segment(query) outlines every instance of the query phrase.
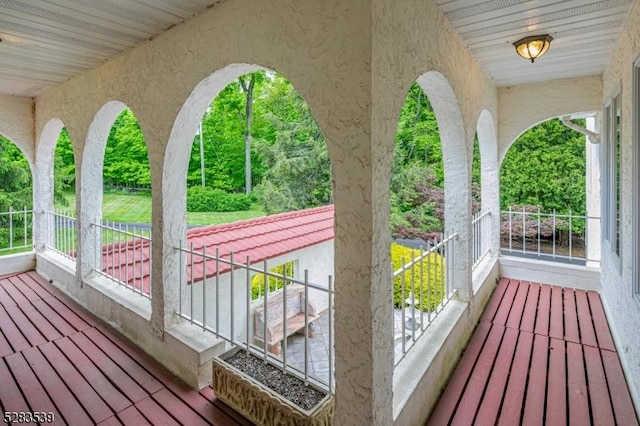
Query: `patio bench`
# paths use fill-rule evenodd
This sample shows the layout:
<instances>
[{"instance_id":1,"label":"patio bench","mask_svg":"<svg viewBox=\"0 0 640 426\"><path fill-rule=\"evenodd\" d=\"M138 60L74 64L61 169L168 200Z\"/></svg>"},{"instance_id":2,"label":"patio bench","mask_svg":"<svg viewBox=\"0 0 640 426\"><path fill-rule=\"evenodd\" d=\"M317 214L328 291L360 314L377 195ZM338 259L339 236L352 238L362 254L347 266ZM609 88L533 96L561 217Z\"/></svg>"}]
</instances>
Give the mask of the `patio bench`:
<instances>
[{"instance_id":1,"label":"patio bench","mask_svg":"<svg viewBox=\"0 0 640 426\"><path fill-rule=\"evenodd\" d=\"M266 343L268 352L280 357L282 342L287 337L295 333L300 333L312 338L313 336L313 331L310 326L305 331L305 306L307 312L308 322L309 326L318 316L314 304L308 301L305 302L304 287L300 285L292 285L287 287L286 292L286 331L284 328L283 310L284 296L284 292L282 291L268 297L266 307L266 339L264 338L265 326L265 308L263 304L255 308L254 313L254 338L257 342L262 344Z\"/></svg>"}]
</instances>

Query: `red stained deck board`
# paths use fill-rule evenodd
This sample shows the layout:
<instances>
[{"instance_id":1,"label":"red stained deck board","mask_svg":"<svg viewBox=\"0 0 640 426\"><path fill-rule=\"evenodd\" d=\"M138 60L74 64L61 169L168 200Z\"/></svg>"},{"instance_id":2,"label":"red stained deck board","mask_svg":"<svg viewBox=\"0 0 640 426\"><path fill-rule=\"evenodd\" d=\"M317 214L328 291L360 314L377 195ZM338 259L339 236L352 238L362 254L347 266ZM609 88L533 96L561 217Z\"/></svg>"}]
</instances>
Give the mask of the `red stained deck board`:
<instances>
[{"instance_id":1,"label":"red stained deck board","mask_svg":"<svg viewBox=\"0 0 640 426\"><path fill-rule=\"evenodd\" d=\"M2 330L0 327L0 357L10 354L14 352L9 343L2 332Z\"/></svg>"},{"instance_id":2,"label":"red stained deck board","mask_svg":"<svg viewBox=\"0 0 640 426\"><path fill-rule=\"evenodd\" d=\"M575 290L577 313L580 330L581 344L590 346L597 347L598 345L589 305L587 292L580 290Z\"/></svg>"},{"instance_id":3,"label":"red stained deck board","mask_svg":"<svg viewBox=\"0 0 640 426\"><path fill-rule=\"evenodd\" d=\"M516 294L517 290L519 286L517 282L512 280L508 284L501 302L499 307L493 319L493 323L501 326L505 326Z\"/></svg>"},{"instance_id":4,"label":"red stained deck board","mask_svg":"<svg viewBox=\"0 0 640 426\"><path fill-rule=\"evenodd\" d=\"M534 332L534 330L536 319L536 315L538 304L538 299L540 291L540 285L534 283L528 285L528 291L526 299L526 303L523 311L522 318L520 326L520 330L532 333Z\"/></svg>"},{"instance_id":5,"label":"red stained deck board","mask_svg":"<svg viewBox=\"0 0 640 426\"><path fill-rule=\"evenodd\" d=\"M65 304L61 302L57 297L51 297L53 298L44 299L45 303L73 327L76 331L80 331L91 327L91 325L85 321L75 312L79 311L76 309L75 311L71 309Z\"/></svg>"},{"instance_id":6,"label":"red stained deck board","mask_svg":"<svg viewBox=\"0 0 640 426\"><path fill-rule=\"evenodd\" d=\"M546 423L551 425L558 426L565 425L567 421L567 406L566 402L567 396L566 392L567 386L567 377L565 353L565 342L562 340L550 338L547 385Z\"/></svg>"},{"instance_id":7,"label":"red stained deck board","mask_svg":"<svg viewBox=\"0 0 640 426\"><path fill-rule=\"evenodd\" d=\"M583 346L589 390L591 410L592 410L593 423L597 425L602 425L615 424L615 420L610 400L603 397L609 393L599 349L591 346Z\"/></svg>"},{"instance_id":8,"label":"red stained deck board","mask_svg":"<svg viewBox=\"0 0 640 426\"><path fill-rule=\"evenodd\" d=\"M87 382L90 383L97 393L101 395L107 405L115 412L119 412L132 405L132 404L112 383L92 362L67 336L54 342L60 350L79 371Z\"/></svg>"},{"instance_id":9,"label":"red stained deck board","mask_svg":"<svg viewBox=\"0 0 640 426\"><path fill-rule=\"evenodd\" d=\"M39 300L32 303L35 309L43 316L57 329L60 334L65 336L76 332L76 329L73 327L62 317L55 311L43 300Z\"/></svg>"},{"instance_id":10,"label":"red stained deck board","mask_svg":"<svg viewBox=\"0 0 640 426\"><path fill-rule=\"evenodd\" d=\"M82 351L115 386L132 402L137 402L148 396L148 393L133 380L125 371L106 355L91 341L83 333L78 333L70 336L70 338Z\"/></svg>"},{"instance_id":11,"label":"red stained deck board","mask_svg":"<svg viewBox=\"0 0 640 426\"><path fill-rule=\"evenodd\" d=\"M121 426L122 424L117 418L116 416L113 416L99 423L98 424L97 426Z\"/></svg>"},{"instance_id":12,"label":"red stained deck board","mask_svg":"<svg viewBox=\"0 0 640 426\"><path fill-rule=\"evenodd\" d=\"M62 337L62 335L51 323L48 318L44 316L32 305L26 306L20 306L20 308L24 314L38 331L39 331L46 340L51 341ZM12 312L8 312L10 316L13 316ZM13 309L18 309L17 307Z\"/></svg>"},{"instance_id":13,"label":"red stained deck board","mask_svg":"<svg viewBox=\"0 0 640 426\"><path fill-rule=\"evenodd\" d=\"M17 305L16 304L16 303L11 297L4 289L1 285L0 287L0 306L7 308L8 307Z\"/></svg>"},{"instance_id":14,"label":"red stained deck board","mask_svg":"<svg viewBox=\"0 0 640 426\"><path fill-rule=\"evenodd\" d=\"M553 286L551 289L551 300L550 319L549 336L553 338L560 339L564 339L564 331L563 322L564 318L563 311L563 305L562 288Z\"/></svg>"},{"instance_id":15,"label":"red stained deck board","mask_svg":"<svg viewBox=\"0 0 640 426\"><path fill-rule=\"evenodd\" d=\"M34 374L21 353L15 353L4 358L14 376L19 387L25 396L32 411L51 412L54 414L54 421L49 424L60 425L65 425L66 423Z\"/></svg>"},{"instance_id":16,"label":"red stained deck board","mask_svg":"<svg viewBox=\"0 0 640 426\"><path fill-rule=\"evenodd\" d=\"M631 426L639 424L637 416L630 396L626 382L617 354L607 350L600 350L605 371L610 395L614 413L617 423Z\"/></svg>"},{"instance_id":17,"label":"red stained deck board","mask_svg":"<svg viewBox=\"0 0 640 426\"><path fill-rule=\"evenodd\" d=\"M494 425L501 407L510 371L510 367L513 361L513 357L518 340L519 330L512 328L506 328L504 334L499 351L495 360L495 368L492 370L484 396L480 405L475 423L477 425ZM509 406L509 411L514 408Z\"/></svg>"},{"instance_id":18,"label":"red stained deck board","mask_svg":"<svg viewBox=\"0 0 640 426\"><path fill-rule=\"evenodd\" d=\"M509 315L507 319L506 326L510 328L519 329L521 320L523 314L529 288L528 283L522 281L518 286L516 294L513 301Z\"/></svg>"},{"instance_id":19,"label":"red stained deck board","mask_svg":"<svg viewBox=\"0 0 640 426\"><path fill-rule=\"evenodd\" d=\"M573 289L563 288L564 310L565 340L576 343L581 343L579 330L578 327L577 311L575 297Z\"/></svg>"},{"instance_id":20,"label":"red stained deck board","mask_svg":"<svg viewBox=\"0 0 640 426\"><path fill-rule=\"evenodd\" d=\"M219 409L231 418L238 424L244 426L251 426L254 424L248 420L219 399L215 397L213 390L209 385L208 387L202 388L199 393L202 396L208 401L212 403Z\"/></svg>"},{"instance_id":21,"label":"red stained deck board","mask_svg":"<svg viewBox=\"0 0 640 426\"><path fill-rule=\"evenodd\" d=\"M534 335L529 332L525 332L521 331L519 335L508 382L504 396L504 400L500 414L499 420L499 424L504 425L512 425L519 424L522 411L532 350Z\"/></svg>"},{"instance_id":22,"label":"red stained deck board","mask_svg":"<svg viewBox=\"0 0 640 426\"><path fill-rule=\"evenodd\" d=\"M51 366L39 350L39 348L31 348L22 352L25 358L42 384L42 385L61 413L64 417L66 422L73 425L77 425L92 424L91 420L80 404L66 386L57 374L53 371Z\"/></svg>"},{"instance_id":23,"label":"red stained deck board","mask_svg":"<svg viewBox=\"0 0 640 426\"><path fill-rule=\"evenodd\" d=\"M11 282L9 278L4 279L0 281L0 285L3 289L10 297L14 301L16 305L28 304L29 300L19 291L15 287L15 285Z\"/></svg>"},{"instance_id":24,"label":"red stained deck board","mask_svg":"<svg viewBox=\"0 0 640 426\"><path fill-rule=\"evenodd\" d=\"M209 424L189 406L165 388L157 392L152 395L153 400L159 404L166 412L170 413L182 424L195 425L201 425L205 426Z\"/></svg>"},{"instance_id":25,"label":"red stained deck board","mask_svg":"<svg viewBox=\"0 0 640 426\"><path fill-rule=\"evenodd\" d=\"M20 275L14 275L16 276L9 277L8 280L14 287L18 291L29 301L32 301L40 299L40 296L35 292L27 285L25 284Z\"/></svg>"},{"instance_id":26,"label":"red stained deck board","mask_svg":"<svg viewBox=\"0 0 640 426\"><path fill-rule=\"evenodd\" d=\"M429 420L428 424L436 426L437 425L448 424L456 408L467 383L469 376L473 369L479 354L491 329L491 324L488 322L480 322L473 335L464 353L442 395L439 402Z\"/></svg>"},{"instance_id":27,"label":"red stained deck board","mask_svg":"<svg viewBox=\"0 0 640 426\"><path fill-rule=\"evenodd\" d=\"M26 412L30 411L27 403L23 397L18 386L12 376L4 359L0 358L0 383L2 384L0 387L0 404L2 405L4 412Z\"/></svg>"},{"instance_id":28,"label":"red stained deck board","mask_svg":"<svg viewBox=\"0 0 640 426\"><path fill-rule=\"evenodd\" d=\"M491 328L485 344L478 357L477 362L470 377L452 421L451 425L472 425L488 379L494 365L498 350L506 328L494 324Z\"/></svg>"},{"instance_id":29,"label":"red stained deck board","mask_svg":"<svg viewBox=\"0 0 640 426\"><path fill-rule=\"evenodd\" d=\"M549 335L549 331L551 296L551 287L547 285L540 285L539 297L538 302L538 309L536 317L535 332L537 334L548 336Z\"/></svg>"},{"instance_id":30,"label":"red stained deck board","mask_svg":"<svg viewBox=\"0 0 640 426\"><path fill-rule=\"evenodd\" d=\"M149 422L154 425L166 425L170 426L174 425L178 426L180 424L170 415L165 411L154 401L150 398L146 398L136 403L136 407Z\"/></svg>"},{"instance_id":31,"label":"red stained deck board","mask_svg":"<svg viewBox=\"0 0 640 426\"><path fill-rule=\"evenodd\" d=\"M45 289L39 282L37 282L32 273L25 273L20 275L20 277L25 284L42 299L52 297L52 294ZM47 282L45 285L50 286Z\"/></svg>"},{"instance_id":32,"label":"red stained deck board","mask_svg":"<svg viewBox=\"0 0 640 426\"><path fill-rule=\"evenodd\" d=\"M17 306L7 308L6 312L12 319L16 325L20 330L32 347L46 342L47 340L31 322L18 306Z\"/></svg>"},{"instance_id":33,"label":"red stained deck board","mask_svg":"<svg viewBox=\"0 0 640 426\"><path fill-rule=\"evenodd\" d=\"M614 351L616 350L610 332L602 304L599 296L597 293L589 291L587 294L592 315L594 327L596 332L596 336L598 341L598 346L602 349Z\"/></svg>"},{"instance_id":34,"label":"red stained deck board","mask_svg":"<svg viewBox=\"0 0 640 426\"><path fill-rule=\"evenodd\" d=\"M526 393L526 399L523 416L523 425L542 426L544 421L547 380L548 357L549 347L549 337L545 335L535 334L533 344L533 348L529 373L529 380ZM507 426L510 424L505 422L504 425Z\"/></svg>"},{"instance_id":35,"label":"red stained deck board","mask_svg":"<svg viewBox=\"0 0 640 426\"><path fill-rule=\"evenodd\" d=\"M141 426L146 425L151 425L139 411L133 406L132 406L123 411L119 412L117 416L123 425Z\"/></svg>"},{"instance_id":36,"label":"red stained deck board","mask_svg":"<svg viewBox=\"0 0 640 426\"><path fill-rule=\"evenodd\" d=\"M152 393L161 389L164 386L139 364L125 352L108 339L95 328L91 328L82 332L91 340L106 354L124 370L142 387L148 392Z\"/></svg>"},{"instance_id":37,"label":"red stained deck board","mask_svg":"<svg viewBox=\"0 0 640 426\"><path fill-rule=\"evenodd\" d=\"M569 404L569 417L571 425L586 425L591 423L589 408L589 404L588 391L586 382L583 351L581 345L573 342L568 341L566 349L567 359L567 388Z\"/></svg>"},{"instance_id":38,"label":"red stained deck board","mask_svg":"<svg viewBox=\"0 0 640 426\"><path fill-rule=\"evenodd\" d=\"M4 308L0 307L0 329L11 346L14 352L17 352L31 347L30 343L27 340L22 334L21 332L7 313Z\"/></svg>"},{"instance_id":39,"label":"red stained deck board","mask_svg":"<svg viewBox=\"0 0 640 426\"><path fill-rule=\"evenodd\" d=\"M53 343L49 342L39 347L39 349L57 373L64 381L94 422L98 423L112 416L114 414L92 387L80 374L76 369L63 354Z\"/></svg>"},{"instance_id":40,"label":"red stained deck board","mask_svg":"<svg viewBox=\"0 0 640 426\"><path fill-rule=\"evenodd\" d=\"M503 296L509 282L509 279L503 278L498 283L491 298L487 304L483 313L481 317L480 321L492 322L495 315L500 305Z\"/></svg>"}]
</instances>

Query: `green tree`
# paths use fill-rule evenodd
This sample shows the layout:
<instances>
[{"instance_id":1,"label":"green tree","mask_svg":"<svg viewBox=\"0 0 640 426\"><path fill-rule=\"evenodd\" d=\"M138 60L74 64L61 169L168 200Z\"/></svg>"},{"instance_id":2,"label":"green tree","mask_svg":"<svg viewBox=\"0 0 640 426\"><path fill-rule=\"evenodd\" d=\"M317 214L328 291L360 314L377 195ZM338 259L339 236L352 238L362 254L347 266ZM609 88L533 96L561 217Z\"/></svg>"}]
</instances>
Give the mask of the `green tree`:
<instances>
[{"instance_id":1,"label":"green tree","mask_svg":"<svg viewBox=\"0 0 640 426\"><path fill-rule=\"evenodd\" d=\"M0 136L0 211L5 212L12 208L14 209L31 208L32 204L32 193L31 172L26 158L17 146L3 136Z\"/></svg>"},{"instance_id":2,"label":"green tree","mask_svg":"<svg viewBox=\"0 0 640 426\"><path fill-rule=\"evenodd\" d=\"M105 150L103 175L104 183L110 185L144 187L149 187L151 183L149 165L146 144L138 122L131 110L125 109L116 119L111 129Z\"/></svg>"},{"instance_id":3,"label":"green tree","mask_svg":"<svg viewBox=\"0 0 640 426\"><path fill-rule=\"evenodd\" d=\"M542 210L564 212L570 211L581 215L585 214L586 204L585 175L586 169L584 136L564 126L560 120L554 119L540 124L528 130L517 139L506 154L501 167L501 208L506 209L515 205L527 205L540 206Z\"/></svg>"}]
</instances>

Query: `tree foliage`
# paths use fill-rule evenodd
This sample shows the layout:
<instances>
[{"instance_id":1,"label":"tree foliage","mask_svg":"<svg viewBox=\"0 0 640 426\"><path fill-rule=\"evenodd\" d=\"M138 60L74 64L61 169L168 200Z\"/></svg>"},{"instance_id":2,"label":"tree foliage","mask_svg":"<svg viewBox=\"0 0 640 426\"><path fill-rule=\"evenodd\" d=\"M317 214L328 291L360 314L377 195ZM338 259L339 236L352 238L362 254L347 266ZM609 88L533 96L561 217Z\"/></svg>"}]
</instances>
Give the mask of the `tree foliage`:
<instances>
[{"instance_id":1,"label":"tree foliage","mask_svg":"<svg viewBox=\"0 0 640 426\"><path fill-rule=\"evenodd\" d=\"M12 208L14 209L31 208L32 204L32 186L30 169L26 158L17 146L3 136L0 136L0 212L5 212Z\"/></svg>"}]
</instances>

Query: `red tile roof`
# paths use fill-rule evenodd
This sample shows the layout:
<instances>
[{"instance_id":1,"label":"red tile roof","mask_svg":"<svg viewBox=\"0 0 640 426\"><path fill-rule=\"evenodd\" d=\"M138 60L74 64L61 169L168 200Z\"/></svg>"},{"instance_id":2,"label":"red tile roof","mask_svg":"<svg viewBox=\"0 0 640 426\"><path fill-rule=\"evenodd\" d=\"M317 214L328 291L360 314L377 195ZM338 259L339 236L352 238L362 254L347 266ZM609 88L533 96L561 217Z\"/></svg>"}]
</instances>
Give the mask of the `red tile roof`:
<instances>
[{"instance_id":1,"label":"red tile roof","mask_svg":"<svg viewBox=\"0 0 640 426\"><path fill-rule=\"evenodd\" d=\"M229 265L209 260L206 263L206 274L202 255L203 249L208 256L214 256L217 248L221 259L229 259L232 252L236 263L246 263L247 257L254 264L299 250L334 238L334 205L329 205L309 209L273 215L221 225L215 225L187 230L187 249L201 254L193 257L193 282L201 281L205 275L207 278L230 271ZM150 268L149 249L148 242L143 243L138 239L117 246L109 245L103 247L103 269L106 273L122 270L121 277L125 277L129 284L139 290L142 282L142 291L147 292ZM187 266L192 264L191 255L187 253ZM135 257L132 247L136 245ZM186 278L191 282L191 274Z\"/></svg>"}]
</instances>

